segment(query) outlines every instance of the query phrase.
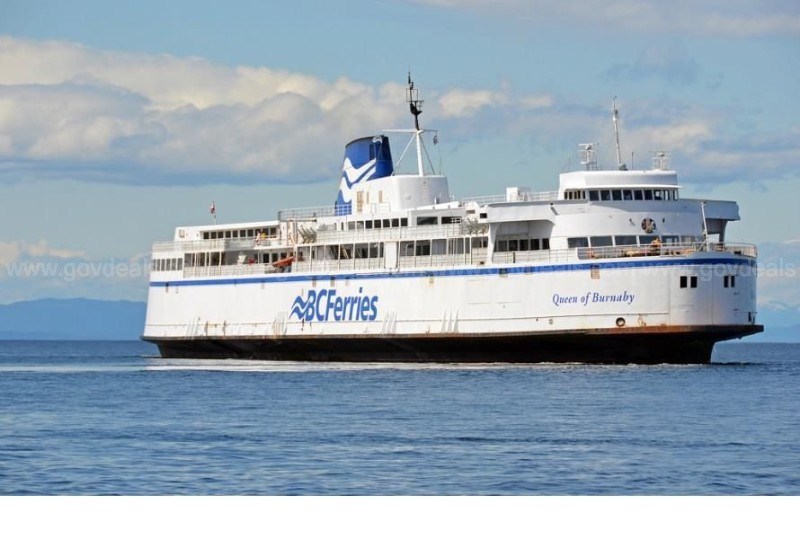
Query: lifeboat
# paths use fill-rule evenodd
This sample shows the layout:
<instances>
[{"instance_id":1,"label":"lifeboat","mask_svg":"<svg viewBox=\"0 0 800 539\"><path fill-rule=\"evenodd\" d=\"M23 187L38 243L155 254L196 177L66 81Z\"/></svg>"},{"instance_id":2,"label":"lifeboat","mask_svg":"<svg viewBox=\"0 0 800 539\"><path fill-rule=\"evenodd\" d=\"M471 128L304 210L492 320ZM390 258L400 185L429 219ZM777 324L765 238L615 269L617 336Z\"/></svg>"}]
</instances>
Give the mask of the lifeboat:
<instances>
[{"instance_id":1,"label":"lifeboat","mask_svg":"<svg viewBox=\"0 0 800 539\"><path fill-rule=\"evenodd\" d=\"M272 264L273 267L280 268L291 266L294 260L294 256L288 256L288 257L278 260Z\"/></svg>"}]
</instances>

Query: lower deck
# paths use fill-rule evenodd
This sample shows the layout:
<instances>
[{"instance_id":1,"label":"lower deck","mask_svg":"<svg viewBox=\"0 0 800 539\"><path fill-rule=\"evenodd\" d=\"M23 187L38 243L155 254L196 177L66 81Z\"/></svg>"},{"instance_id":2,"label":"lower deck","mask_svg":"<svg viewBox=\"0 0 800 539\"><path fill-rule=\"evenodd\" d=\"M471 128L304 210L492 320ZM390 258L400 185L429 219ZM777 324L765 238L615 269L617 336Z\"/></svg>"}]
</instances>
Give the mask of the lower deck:
<instances>
[{"instance_id":1,"label":"lower deck","mask_svg":"<svg viewBox=\"0 0 800 539\"><path fill-rule=\"evenodd\" d=\"M704 364L710 362L713 347L716 342L742 337L763 331L762 325L676 326L621 328L571 331L481 335L476 334L413 336L350 336L286 337L145 338L157 345L162 357L208 359L257 359L277 361L304 361L452 363L485 363L502 362L515 363L570 362L596 364Z\"/></svg>"}]
</instances>

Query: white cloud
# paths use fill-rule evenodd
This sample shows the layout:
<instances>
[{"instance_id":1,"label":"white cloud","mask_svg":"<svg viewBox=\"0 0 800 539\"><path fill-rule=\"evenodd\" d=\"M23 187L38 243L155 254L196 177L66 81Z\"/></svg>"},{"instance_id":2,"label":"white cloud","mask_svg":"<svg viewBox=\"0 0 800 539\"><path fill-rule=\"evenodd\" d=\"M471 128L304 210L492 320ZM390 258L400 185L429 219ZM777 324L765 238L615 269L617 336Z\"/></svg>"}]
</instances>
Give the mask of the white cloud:
<instances>
[{"instance_id":1,"label":"white cloud","mask_svg":"<svg viewBox=\"0 0 800 539\"><path fill-rule=\"evenodd\" d=\"M464 9L492 15L510 17L523 20L526 24L547 25L554 23L567 23L588 26L594 31L606 29L642 33L664 33L700 36L717 36L739 38L782 35L800 36L800 5L794 0L764 0L757 2L746 0L729 0L723 3L716 0L682 0L667 2L660 0L575 0L567 2L560 0L408 0L415 3L424 4L447 9Z\"/></svg>"},{"instance_id":2,"label":"white cloud","mask_svg":"<svg viewBox=\"0 0 800 539\"><path fill-rule=\"evenodd\" d=\"M394 127L403 113L403 88L395 84L372 87L343 78L330 82L305 75L260 67L226 67L196 58L97 51L74 43L33 41L4 37L0 39L0 157L21 167L71 164L77 178L96 177L96 170L81 173L81 164L91 169L124 165L132 171L124 181L148 182L141 171L156 168L179 173L240 174L275 181L295 176L314 180L329 173L341 157L341 141L375 131L384 122ZM14 177L6 165L5 178Z\"/></svg>"},{"instance_id":3,"label":"white cloud","mask_svg":"<svg viewBox=\"0 0 800 539\"><path fill-rule=\"evenodd\" d=\"M83 251L52 247L47 240L42 239L34 243L29 243L22 241L0 242L0 264L8 264L16 262L23 259L36 258L45 258L68 259L83 257L86 253Z\"/></svg>"},{"instance_id":4,"label":"white cloud","mask_svg":"<svg viewBox=\"0 0 800 539\"><path fill-rule=\"evenodd\" d=\"M344 141L388 127L404 126L411 122L404 104L405 88L396 82L372 86L342 77L332 82L306 75L261 67L227 67L197 58L179 58L167 55L119 53L95 50L75 43L50 41L42 42L0 36L0 157L6 161L0 179L19 180L34 174L40 177L67 177L80 180L137 183L227 181L290 181L311 182L335 176ZM517 118L516 110L533 111L550 109L555 103L550 95L517 96L506 84L502 88L427 90L426 117L436 117L467 138L479 129L466 125L474 116L488 110L512 112L498 115L491 121L498 127L505 118Z\"/></svg>"},{"instance_id":5,"label":"white cloud","mask_svg":"<svg viewBox=\"0 0 800 539\"><path fill-rule=\"evenodd\" d=\"M553 97L549 95L532 95L520 99L520 105L525 109L543 109L551 107L556 103Z\"/></svg>"},{"instance_id":6,"label":"white cloud","mask_svg":"<svg viewBox=\"0 0 800 539\"><path fill-rule=\"evenodd\" d=\"M86 256L84 251L59 248L54 248L50 246L47 240L42 239L35 243L31 244L22 243L22 251L32 257L47 257L63 259L76 258Z\"/></svg>"},{"instance_id":7,"label":"white cloud","mask_svg":"<svg viewBox=\"0 0 800 539\"><path fill-rule=\"evenodd\" d=\"M443 117L467 117L472 116L481 109L486 107L503 105L508 102L508 97L505 92L500 91L478 90L465 90L458 89L451 90L439 97L438 101Z\"/></svg>"},{"instance_id":8,"label":"white cloud","mask_svg":"<svg viewBox=\"0 0 800 539\"><path fill-rule=\"evenodd\" d=\"M342 77L332 82L302 74L262 67L229 67L196 58L98 51L74 43L33 41L0 36L0 181L51 178L139 184L179 184L273 182L308 183L336 179L344 142L380 129L410 125L403 84L389 83L372 86ZM730 112L707 110L692 104L634 101L623 106L623 151L640 157L653 150L679 151L682 165L695 168L705 182L722 182L751 178L755 181L785 176L800 157L795 135L733 132L729 127L739 119ZM610 150L609 104L590 104L553 97L550 93L526 94L503 82L494 88L425 88L425 116L446 134L443 139L455 144L487 138L517 139L564 158L570 157L577 142L593 139ZM633 69L670 69L683 59L655 49L644 52Z\"/></svg>"},{"instance_id":9,"label":"white cloud","mask_svg":"<svg viewBox=\"0 0 800 539\"><path fill-rule=\"evenodd\" d=\"M19 258L21 252L19 244L16 242L0 242L0 265L4 265L16 262Z\"/></svg>"}]
</instances>

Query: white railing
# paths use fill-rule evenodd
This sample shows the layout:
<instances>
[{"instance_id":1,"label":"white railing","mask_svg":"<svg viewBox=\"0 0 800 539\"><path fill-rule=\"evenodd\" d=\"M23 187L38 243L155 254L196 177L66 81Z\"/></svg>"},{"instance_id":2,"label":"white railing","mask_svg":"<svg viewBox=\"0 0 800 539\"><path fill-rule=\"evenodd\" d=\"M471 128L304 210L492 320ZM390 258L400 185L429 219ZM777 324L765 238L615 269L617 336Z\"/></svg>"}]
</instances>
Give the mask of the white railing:
<instances>
[{"instance_id":1,"label":"white railing","mask_svg":"<svg viewBox=\"0 0 800 539\"><path fill-rule=\"evenodd\" d=\"M255 238L240 238L238 239L219 239L203 240L160 242L153 244L153 252L178 252L182 253L245 250L273 247L277 247L288 246L284 240L277 238L269 238L265 239Z\"/></svg>"},{"instance_id":2,"label":"white railing","mask_svg":"<svg viewBox=\"0 0 800 539\"><path fill-rule=\"evenodd\" d=\"M335 230L317 230L317 242L325 244L343 244L362 243L382 241L397 241L421 239L449 239L469 235L467 226L463 222L443 225L430 225L373 229Z\"/></svg>"},{"instance_id":3,"label":"white railing","mask_svg":"<svg viewBox=\"0 0 800 539\"><path fill-rule=\"evenodd\" d=\"M516 251L512 252L495 252L491 261L495 264L534 263L562 263L573 262L577 260L575 249L561 249L557 250Z\"/></svg>"},{"instance_id":4,"label":"white railing","mask_svg":"<svg viewBox=\"0 0 800 539\"><path fill-rule=\"evenodd\" d=\"M282 209L278 211L278 220L314 220L319 217L327 217L335 215L335 207L332 205L327 205L325 206L309 207L289 209Z\"/></svg>"},{"instance_id":5,"label":"white railing","mask_svg":"<svg viewBox=\"0 0 800 539\"><path fill-rule=\"evenodd\" d=\"M282 268L277 268L269 264L241 264L233 265L211 266L185 267L183 271L184 278L207 277L238 276L243 275L258 275L279 273Z\"/></svg>"},{"instance_id":6,"label":"white railing","mask_svg":"<svg viewBox=\"0 0 800 539\"><path fill-rule=\"evenodd\" d=\"M684 256L699 252L723 252L755 258L757 254L756 246L750 244L736 243L718 243L693 242L689 243L674 243L652 244L644 246L631 245L627 246L587 247L577 249L578 258L582 260L589 259L624 258L650 256Z\"/></svg>"},{"instance_id":7,"label":"white railing","mask_svg":"<svg viewBox=\"0 0 800 539\"><path fill-rule=\"evenodd\" d=\"M308 260L301 262L295 262L292 266L292 272L310 272L308 273L323 272L356 271L377 270L382 270L385 266L384 258L359 258L357 259L323 260Z\"/></svg>"},{"instance_id":8,"label":"white railing","mask_svg":"<svg viewBox=\"0 0 800 539\"><path fill-rule=\"evenodd\" d=\"M709 253L710 252L723 252L755 258L757 257L757 246L752 244L742 243L727 243L707 243Z\"/></svg>"},{"instance_id":9,"label":"white railing","mask_svg":"<svg viewBox=\"0 0 800 539\"><path fill-rule=\"evenodd\" d=\"M558 199L558 191L543 191L541 192L521 192L516 195L515 200L509 200L507 195L492 195L473 197L462 198L461 203L474 202L480 205L509 202L531 202L554 201Z\"/></svg>"},{"instance_id":10,"label":"white railing","mask_svg":"<svg viewBox=\"0 0 800 539\"><path fill-rule=\"evenodd\" d=\"M755 245L739 243L677 243L658 246L624 246L505 252L495 252L492 257L491 264L567 263L585 260L658 256L686 256L695 253L727 253L755 258L757 254ZM295 261L291 266L277 268L271 264L242 264L217 266L187 267L183 269L183 278L258 275L288 272L297 273L335 272L381 270L385 268L385 258L367 258L363 259L315 260ZM486 249L475 248L466 253L417 256L398 256L398 265L399 269L479 266L487 263Z\"/></svg>"}]
</instances>

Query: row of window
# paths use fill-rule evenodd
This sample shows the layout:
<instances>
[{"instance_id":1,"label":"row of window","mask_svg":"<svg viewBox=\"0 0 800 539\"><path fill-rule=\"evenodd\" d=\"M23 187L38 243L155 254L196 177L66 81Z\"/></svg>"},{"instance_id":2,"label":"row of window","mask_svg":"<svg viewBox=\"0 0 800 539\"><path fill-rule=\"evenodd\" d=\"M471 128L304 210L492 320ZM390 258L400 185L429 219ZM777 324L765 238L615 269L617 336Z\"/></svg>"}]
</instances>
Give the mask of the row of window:
<instances>
[{"instance_id":1,"label":"row of window","mask_svg":"<svg viewBox=\"0 0 800 539\"><path fill-rule=\"evenodd\" d=\"M666 235L662 236L654 235L619 235L615 236L572 237L567 239L568 244L568 248L605 247L615 246L650 246L656 239L664 245L683 243L697 243L702 242L702 238L694 236L686 236Z\"/></svg>"},{"instance_id":2,"label":"row of window","mask_svg":"<svg viewBox=\"0 0 800 539\"><path fill-rule=\"evenodd\" d=\"M495 243L495 252L508 252L525 251L550 250L550 242L549 238L518 238L516 239L498 239Z\"/></svg>"},{"instance_id":3,"label":"row of window","mask_svg":"<svg viewBox=\"0 0 800 539\"><path fill-rule=\"evenodd\" d=\"M391 219L379 219L360 221L349 221L346 225L348 230L365 230L387 228L408 227L408 218L393 218ZM342 230L346 224L342 223Z\"/></svg>"},{"instance_id":4,"label":"row of window","mask_svg":"<svg viewBox=\"0 0 800 539\"><path fill-rule=\"evenodd\" d=\"M461 238L426 240L406 241L400 242L400 250L399 255L402 257L419 256L442 255L454 255L469 254L474 249L485 249L488 245L488 237L467 237Z\"/></svg>"},{"instance_id":5,"label":"row of window","mask_svg":"<svg viewBox=\"0 0 800 539\"><path fill-rule=\"evenodd\" d=\"M402 218L394 218L352 221L346 224L346 230L366 230L386 228L406 227L410 225L407 217ZM416 219L416 226L426 226L442 224L441 225L459 223L462 221L461 217L453 216L418 216ZM343 222L340 228L345 229L345 225Z\"/></svg>"},{"instance_id":6,"label":"row of window","mask_svg":"<svg viewBox=\"0 0 800 539\"><path fill-rule=\"evenodd\" d=\"M250 238L258 238L265 239L278 237L278 227L266 227L264 228L256 228L229 230L207 231L203 232L203 240L214 239L227 239Z\"/></svg>"},{"instance_id":7,"label":"row of window","mask_svg":"<svg viewBox=\"0 0 800 539\"><path fill-rule=\"evenodd\" d=\"M565 200L611 201L652 200L658 201L678 199L678 189L593 189L591 190L569 190L565 191Z\"/></svg>"},{"instance_id":8,"label":"row of window","mask_svg":"<svg viewBox=\"0 0 800 539\"><path fill-rule=\"evenodd\" d=\"M698 276L680 276L679 281L680 288L697 288L698 284ZM727 275L723 277L723 284L724 288L735 288L735 275Z\"/></svg>"},{"instance_id":9,"label":"row of window","mask_svg":"<svg viewBox=\"0 0 800 539\"><path fill-rule=\"evenodd\" d=\"M359 243L361 244L335 245L328 247L330 258L335 259L367 259L382 258L384 255L384 243Z\"/></svg>"},{"instance_id":10,"label":"row of window","mask_svg":"<svg viewBox=\"0 0 800 539\"><path fill-rule=\"evenodd\" d=\"M169 259L153 259L151 262L151 271L178 271L183 269L183 260L179 258L171 258Z\"/></svg>"},{"instance_id":11,"label":"row of window","mask_svg":"<svg viewBox=\"0 0 800 539\"><path fill-rule=\"evenodd\" d=\"M267 252L250 255L241 254L234 256L222 257L220 252L202 252L200 253L188 253L184 255L183 265L188 268L191 267L204 267L209 266L213 267L223 265L222 262L226 265L250 263L260 262L261 263L273 263L291 256L291 252ZM181 270L181 259L178 260L177 270Z\"/></svg>"}]
</instances>

